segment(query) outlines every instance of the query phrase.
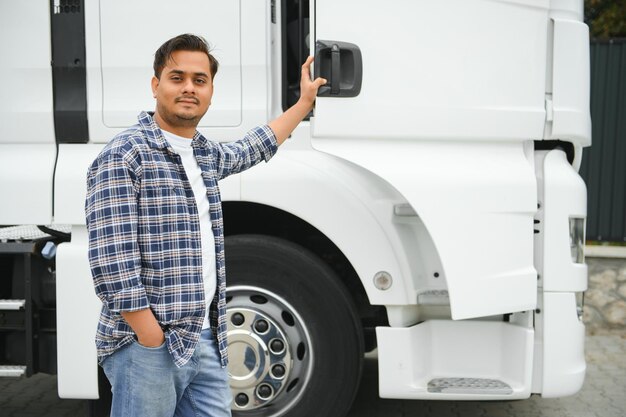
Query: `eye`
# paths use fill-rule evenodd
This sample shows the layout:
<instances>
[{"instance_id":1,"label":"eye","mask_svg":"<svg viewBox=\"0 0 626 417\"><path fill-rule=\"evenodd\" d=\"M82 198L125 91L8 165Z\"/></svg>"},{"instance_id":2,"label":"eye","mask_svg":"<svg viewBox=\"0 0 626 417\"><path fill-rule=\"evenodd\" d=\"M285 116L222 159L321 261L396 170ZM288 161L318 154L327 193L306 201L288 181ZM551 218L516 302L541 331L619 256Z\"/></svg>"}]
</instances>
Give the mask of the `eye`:
<instances>
[{"instance_id":1,"label":"eye","mask_svg":"<svg viewBox=\"0 0 626 417\"><path fill-rule=\"evenodd\" d=\"M202 79L196 79L196 82L200 84L206 84L206 80Z\"/></svg>"},{"instance_id":2,"label":"eye","mask_svg":"<svg viewBox=\"0 0 626 417\"><path fill-rule=\"evenodd\" d=\"M172 76L169 78L174 81L180 81L182 78L180 76L176 75Z\"/></svg>"}]
</instances>

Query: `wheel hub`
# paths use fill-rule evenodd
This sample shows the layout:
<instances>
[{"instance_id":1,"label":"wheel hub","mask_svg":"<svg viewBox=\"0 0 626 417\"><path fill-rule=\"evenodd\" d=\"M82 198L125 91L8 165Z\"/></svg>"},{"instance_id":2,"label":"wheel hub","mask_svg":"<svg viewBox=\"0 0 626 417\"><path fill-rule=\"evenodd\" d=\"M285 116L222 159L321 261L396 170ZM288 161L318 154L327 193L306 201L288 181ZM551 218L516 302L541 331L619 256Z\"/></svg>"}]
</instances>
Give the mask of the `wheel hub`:
<instances>
[{"instance_id":1,"label":"wheel hub","mask_svg":"<svg viewBox=\"0 0 626 417\"><path fill-rule=\"evenodd\" d=\"M311 349L311 338L303 320L294 308L285 299L274 293L258 286L242 286L227 287L227 324L228 328L230 385L233 398L231 407L234 416L261 417L276 417L284 415L300 399L308 385L313 367L313 353Z\"/></svg>"},{"instance_id":2,"label":"wheel hub","mask_svg":"<svg viewBox=\"0 0 626 417\"><path fill-rule=\"evenodd\" d=\"M230 386L233 392L234 402L238 409L249 410L261 407L269 402L283 390L290 374L292 361L288 342L282 330L268 315L250 308L240 307L229 308L227 315L228 325Z\"/></svg>"}]
</instances>

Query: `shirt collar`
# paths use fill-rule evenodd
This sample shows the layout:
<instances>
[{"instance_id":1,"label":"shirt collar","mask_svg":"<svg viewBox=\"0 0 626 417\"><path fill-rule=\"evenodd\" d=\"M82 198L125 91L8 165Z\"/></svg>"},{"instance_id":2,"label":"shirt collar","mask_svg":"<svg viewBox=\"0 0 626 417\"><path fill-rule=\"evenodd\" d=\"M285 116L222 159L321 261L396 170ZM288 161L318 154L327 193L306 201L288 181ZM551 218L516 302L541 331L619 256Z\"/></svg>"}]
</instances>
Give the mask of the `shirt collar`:
<instances>
[{"instance_id":1,"label":"shirt collar","mask_svg":"<svg viewBox=\"0 0 626 417\"><path fill-rule=\"evenodd\" d=\"M142 111L138 116L138 120L142 131L145 133L148 143L153 147L161 149L166 149L172 153L176 153L174 151L163 135L161 129L153 119L154 112L150 112ZM196 129L196 131L192 140L192 147L196 148L208 145L207 144L207 140Z\"/></svg>"}]
</instances>

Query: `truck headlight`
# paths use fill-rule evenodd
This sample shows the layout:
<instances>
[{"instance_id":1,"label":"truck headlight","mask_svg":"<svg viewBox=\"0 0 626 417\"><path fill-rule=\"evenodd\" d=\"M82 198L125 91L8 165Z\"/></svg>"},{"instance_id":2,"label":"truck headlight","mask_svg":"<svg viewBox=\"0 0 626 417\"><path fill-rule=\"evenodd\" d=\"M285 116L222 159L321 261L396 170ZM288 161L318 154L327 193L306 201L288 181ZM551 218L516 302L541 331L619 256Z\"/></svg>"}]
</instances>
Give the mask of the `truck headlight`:
<instances>
[{"instance_id":1,"label":"truck headlight","mask_svg":"<svg viewBox=\"0 0 626 417\"><path fill-rule=\"evenodd\" d=\"M585 218L569 218L570 241L570 245L572 261L575 263L584 263L584 254L585 232Z\"/></svg>"}]
</instances>

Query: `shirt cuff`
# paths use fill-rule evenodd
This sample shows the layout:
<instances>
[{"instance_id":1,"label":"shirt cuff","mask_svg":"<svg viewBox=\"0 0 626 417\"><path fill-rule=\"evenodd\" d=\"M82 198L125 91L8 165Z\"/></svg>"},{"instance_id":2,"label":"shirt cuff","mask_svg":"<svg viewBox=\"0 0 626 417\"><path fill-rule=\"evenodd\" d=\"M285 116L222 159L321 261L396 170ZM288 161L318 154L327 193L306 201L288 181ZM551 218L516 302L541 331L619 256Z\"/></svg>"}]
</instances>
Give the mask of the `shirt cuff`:
<instances>
[{"instance_id":1,"label":"shirt cuff","mask_svg":"<svg viewBox=\"0 0 626 417\"><path fill-rule=\"evenodd\" d=\"M273 131L268 124L264 124L266 125L261 125L249 131L250 137L254 138L260 149L262 155L265 162L269 161L275 154L277 152L278 146L277 140L275 135Z\"/></svg>"},{"instance_id":2,"label":"shirt cuff","mask_svg":"<svg viewBox=\"0 0 626 417\"><path fill-rule=\"evenodd\" d=\"M127 288L114 294L108 298L107 303L108 308L112 313L129 312L137 311L149 308L150 306L145 290L144 286L137 286L128 288Z\"/></svg>"}]
</instances>

